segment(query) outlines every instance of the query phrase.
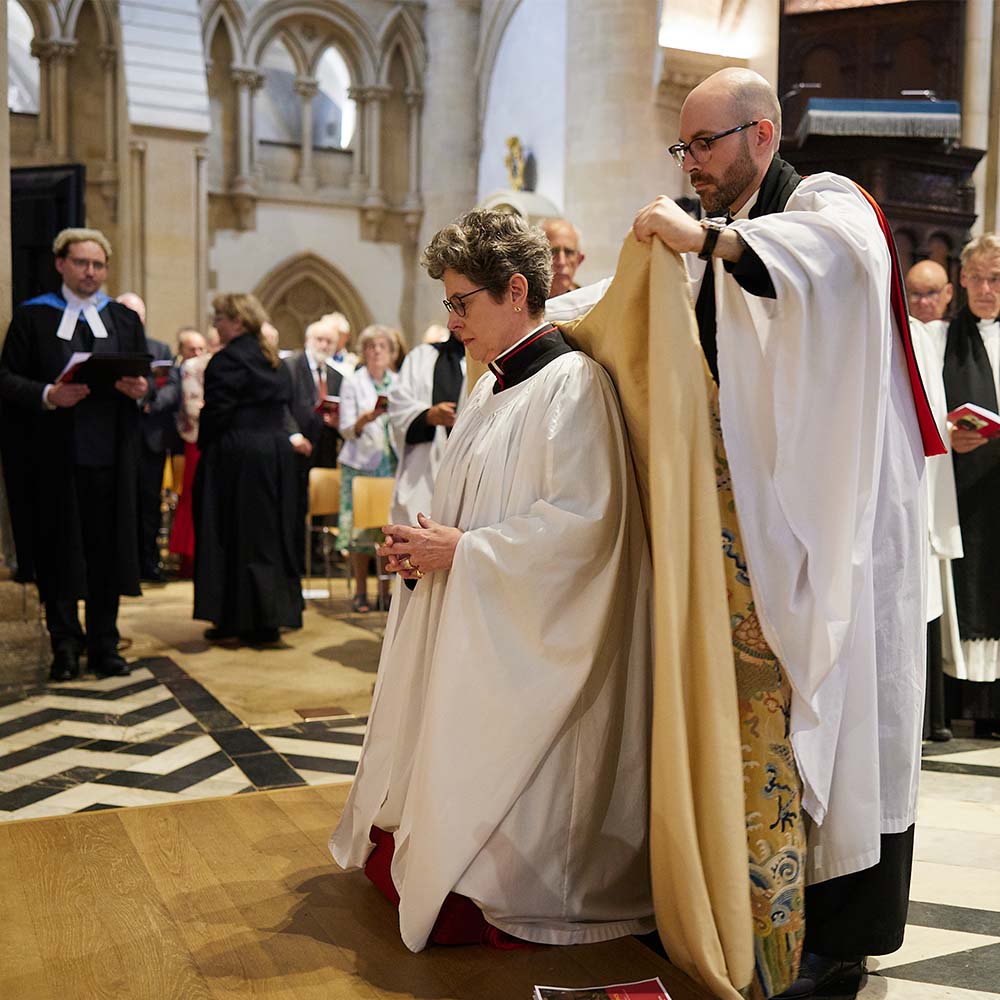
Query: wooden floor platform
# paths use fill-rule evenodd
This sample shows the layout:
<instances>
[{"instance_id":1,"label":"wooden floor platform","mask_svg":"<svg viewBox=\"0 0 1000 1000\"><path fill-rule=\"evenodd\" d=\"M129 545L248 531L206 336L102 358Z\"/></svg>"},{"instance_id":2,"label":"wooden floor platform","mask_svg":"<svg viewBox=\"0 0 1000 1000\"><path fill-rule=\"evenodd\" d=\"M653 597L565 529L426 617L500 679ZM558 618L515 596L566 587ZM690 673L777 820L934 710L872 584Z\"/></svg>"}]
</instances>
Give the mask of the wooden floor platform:
<instances>
[{"instance_id":1,"label":"wooden floor platform","mask_svg":"<svg viewBox=\"0 0 1000 1000\"><path fill-rule=\"evenodd\" d=\"M577 947L501 952L479 947L433 948L414 956L400 942L395 913L360 873L338 872L327 850L327 840L343 806L348 787L332 785L245 794L232 797L13 822L0 826L0 997L21 1000L181 1000L252 998L347 1000L378 998L424 998L432 1000L530 1000L534 983L580 986L636 980L659 975L675 1000L706 1000L709 995L634 939Z\"/></svg>"}]
</instances>

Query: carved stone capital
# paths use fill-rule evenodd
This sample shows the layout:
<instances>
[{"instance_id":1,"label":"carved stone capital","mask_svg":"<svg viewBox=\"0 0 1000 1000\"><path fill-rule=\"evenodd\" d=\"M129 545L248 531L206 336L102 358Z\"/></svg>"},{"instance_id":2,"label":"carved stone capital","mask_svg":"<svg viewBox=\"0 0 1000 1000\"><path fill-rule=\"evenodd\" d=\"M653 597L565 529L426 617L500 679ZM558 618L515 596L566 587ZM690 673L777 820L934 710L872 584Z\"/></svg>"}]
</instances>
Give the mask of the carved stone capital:
<instances>
[{"instance_id":1,"label":"carved stone capital","mask_svg":"<svg viewBox=\"0 0 1000 1000\"><path fill-rule=\"evenodd\" d=\"M77 42L71 39L48 39L40 41L33 38L30 49L31 53L41 63L59 62L68 60L76 50Z\"/></svg>"},{"instance_id":2,"label":"carved stone capital","mask_svg":"<svg viewBox=\"0 0 1000 1000\"><path fill-rule=\"evenodd\" d=\"M317 80L313 78L303 77L297 77L294 83L295 92L305 100L311 100L315 97L319 90L319 84Z\"/></svg>"},{"instance_id":3,"label":"carved stone capital","mask_svg":"<svg viewBox=\"0 0 1000 1000\"><path fill-rule=\"evenodd\" d=\"M233 66L231 72L231 76L234 83L239 87L244 87L253 92L259 89L264 83L265 77L255 69L250 67Z\"/></svg>"},{"instance_id":4,"label":"carved stone capital","mask_svg":"<svg viewBox=\"0 0 1000 1000\"><path fill-rule=\"evenodd\" d=\"M385 86L372 86L351 87L348 91L348 96L352 99L360 103L372 101L383 101L392 93L392 89Z\"/></svg>"},{"instance_id":5,"label":"carved stone capital","mask_svg":"<svg viewBox=\"0 0 1000 1000\"><path fill-rule=\"evenodd\" d=\"M407 105L411 108L419 109L422 105L424 96L424 92L419 89L407 89L404 94Z\"/></svg>"},{"instance_id":6,"label":"carved stone capital","mask_svg":"<svg viewBox=\"0 0 1000 1000\"><path fill-rule=\"evenodd\" d=\"M118 50L113 46L102 46L98 51L98 59L103 69L108 72L116 68L117 64Z\"/></svg>"}]
</instances>

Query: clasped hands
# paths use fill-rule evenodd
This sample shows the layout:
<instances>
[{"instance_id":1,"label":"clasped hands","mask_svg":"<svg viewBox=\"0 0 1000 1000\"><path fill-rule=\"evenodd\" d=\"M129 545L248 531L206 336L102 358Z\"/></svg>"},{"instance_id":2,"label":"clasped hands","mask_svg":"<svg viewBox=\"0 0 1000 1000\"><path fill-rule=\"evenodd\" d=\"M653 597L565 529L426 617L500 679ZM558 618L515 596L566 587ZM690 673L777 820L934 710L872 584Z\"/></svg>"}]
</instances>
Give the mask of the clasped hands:
<instances>
[{"instance_id":1,"label":"clasped hands","mask_svg":"<svg viewBox=\"0 0 1000 1000\"><path fill-rule=\"evenodd\" d=\"M418 525L387 525L382 528L386 541L376 549L377 555L386 558L386 571L399 573L400 578L417 580L429 573L450 569L454 559L454 554L463 532L459 529L439 524L420 512L417 517Z\"/></svg>"}]
</instances>

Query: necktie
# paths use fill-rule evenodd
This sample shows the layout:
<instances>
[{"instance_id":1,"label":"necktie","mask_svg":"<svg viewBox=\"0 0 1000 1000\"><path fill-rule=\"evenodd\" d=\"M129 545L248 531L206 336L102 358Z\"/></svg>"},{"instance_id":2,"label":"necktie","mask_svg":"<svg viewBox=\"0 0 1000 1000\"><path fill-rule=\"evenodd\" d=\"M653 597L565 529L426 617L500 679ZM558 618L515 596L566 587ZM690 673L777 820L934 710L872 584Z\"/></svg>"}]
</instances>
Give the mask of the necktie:
<instances>
[{"instance_id":1,"label":"necktie","mask_svg":"<svg viewBox=\"0 0 1000 1000\"><path fill-rule=\"evenodd\" d=\"M323 366L317 366L316 373L317 371L318 401L321 402L326 398L327 392L327 384L325 371Z\"/></svg>"}]
</instances>

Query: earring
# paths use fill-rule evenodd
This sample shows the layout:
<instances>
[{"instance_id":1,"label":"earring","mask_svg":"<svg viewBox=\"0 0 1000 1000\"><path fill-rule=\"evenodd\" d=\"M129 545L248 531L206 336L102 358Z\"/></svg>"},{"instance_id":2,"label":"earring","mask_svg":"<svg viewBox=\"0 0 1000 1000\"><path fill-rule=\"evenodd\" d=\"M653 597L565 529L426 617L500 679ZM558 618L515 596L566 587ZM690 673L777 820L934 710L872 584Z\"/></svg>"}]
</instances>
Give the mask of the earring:
<instances>
[{"instance_id":1,"label":"earring","mask_svg":"<svg viewBox=\"0 0 1000 1000\"><path fill-rule=\"evenodd\" d=\"M521 307L514 307L514 311L517 313L519 313L522 311Z\"/></svg>"}]
</instances>

